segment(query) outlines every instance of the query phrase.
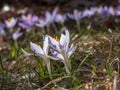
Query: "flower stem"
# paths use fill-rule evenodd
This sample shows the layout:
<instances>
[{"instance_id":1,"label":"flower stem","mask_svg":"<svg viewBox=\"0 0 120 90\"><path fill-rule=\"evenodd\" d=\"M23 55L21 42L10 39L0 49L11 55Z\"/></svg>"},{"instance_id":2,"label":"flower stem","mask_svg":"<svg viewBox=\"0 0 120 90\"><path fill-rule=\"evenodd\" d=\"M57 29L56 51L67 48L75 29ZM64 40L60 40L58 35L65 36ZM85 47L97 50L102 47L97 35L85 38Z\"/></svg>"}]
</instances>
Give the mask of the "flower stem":
<instances>
[{"instance_id":1,"label":"flower stem","mask_svg":"<svg viewBox=\"0 0 120 90\"><path fill-rule=\"evenodd\" d=\"M66 71L67 74L70 75L71 75L71 64L67 57L66 57L63 63L64 63Z\"/></svg>"},{"instance_id":2,"label":"flower stem","mask_svg":"<svg viewBox=\"0 0 120 90\"><path fill-rule=\"evenodd\" d=\"M49 75L50 79L52 80L53 78L52 77L50 64L50 60L47 60L47 64L46 62L47 66L47 68Z\"/></svg>"}]
</instances>

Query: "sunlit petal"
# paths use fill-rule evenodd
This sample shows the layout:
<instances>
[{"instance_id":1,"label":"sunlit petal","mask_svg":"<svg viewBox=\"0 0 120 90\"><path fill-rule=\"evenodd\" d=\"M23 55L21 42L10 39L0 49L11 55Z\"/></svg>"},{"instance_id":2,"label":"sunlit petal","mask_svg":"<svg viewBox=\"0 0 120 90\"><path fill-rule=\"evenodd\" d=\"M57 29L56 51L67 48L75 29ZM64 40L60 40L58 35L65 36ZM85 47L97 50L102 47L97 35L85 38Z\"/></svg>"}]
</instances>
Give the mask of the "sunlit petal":
<instances>
[{"instance_id":1,"label":"sunlit petal","mask_svg":"<svg viewBox=\"0 0 120 90\"><path fill-rule=\"evenodd\" d=\"M64 34L61 34L60 41L60 45L62 45L62 47L65 43L66 38Z\"/></svg>"},{"instance_id":2,"label":"sunlit petal","mask_svg":"<svg viewBox=\"0 0 120 90\"><path fill-rule=\"evenodd\" d=\"M30 42L30 47L33 52L37 55L41 57L45 54L44 53L41 47L34 43Z\"/></svg>"},{"instance_id":3,"label":"sunlit petal","mask_svg":"<svg viewBox=\"0 0 120 90\"><path fill-rule=\"evenodd\" d=\"M48 36L45 36L43 46L44 53L47 55L48 53L48 47L49 49L48 42Z\"/></svg>"}]
</instances>

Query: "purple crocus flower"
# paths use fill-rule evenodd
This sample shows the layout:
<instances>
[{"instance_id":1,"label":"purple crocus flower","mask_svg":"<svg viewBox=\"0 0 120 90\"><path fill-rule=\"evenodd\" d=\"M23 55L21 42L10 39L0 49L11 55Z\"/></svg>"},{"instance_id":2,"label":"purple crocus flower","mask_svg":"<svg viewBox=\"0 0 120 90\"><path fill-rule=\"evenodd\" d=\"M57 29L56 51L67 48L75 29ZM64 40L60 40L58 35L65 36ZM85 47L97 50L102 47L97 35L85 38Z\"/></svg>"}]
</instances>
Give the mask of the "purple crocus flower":
<instances>
[{"instance_id":1,"label":"purple crocus flower","mask_svg":"<svg viewBox=\"0 0 120 90\"><path fill-rule=\"evenodd\" d=\"M55 21L54 20L54 19L57 13L58 9L59 8L55 8L51 14L49 11L46 11L45 16L45 20L48 26Z\"/></svg>"},{"instance_id":2,"label":"purple crocus flower","mask_svg":"<svg viewBox=\"0 0 120 90\"><path fill-rule=\"evenodd\" d=\"M66 19L66 15L64 14L65 15L59 14L57 14L54 19L54 21L58 23L62 23L63 24L64 23Z\"/></svg>"},{"instance_id":3,"label":"purple crocus flower","mask_svg":"<svg viewBox=\"0 0 120 90\"><path fill-rule=\"evenodd\" d=\"M25 29L28 29L34 26L38 19L38 17L34 15L30 14L26 15L28 16L22 15L21 19L19 23L19 26Z\"/></svg>"},{"instance_id":4,"label":"purple crocus flower","mask_svg":"<svg viewBox=\"0 0 120 90\"><path fill-rule=\"evenodd\" d=\"M69 14L67 14L69 18L77 21L78 20L82 18L82 13L75 9L73 12L73 14L67 13Z\"/></svg>"},{"instance_id":5,"label":"purple crocus flower","mask_svg":"<svg viewBox=\"0 0 120 90\"><path fill-rule=\"evenodd\" d=\"M82 13L75 9L73 12L73 14L67 13L69 14L67 14L69 18L75 20L77 25L77 29L79 33L80 29L80 21L83 17Z\"/></svg>"},{"instance_id":6,"label":"purple crocus flower","mask_svg":"<svg viewBox=\"0 0 120 90\"><path fill-rule=\"evenodd\" d=\"M12 28L16 25L17 21L17 19L12 17L13 18L7 18L9 19L5 20L5 26L8 28Z\"/></svg>"},{"instance_id":7,"label":"purple crocus flower","mask_svg":"<svg viewBox=\"0 0 120 90\"><path fill-rule=\"evenodd\" d=\"M21 30L19 28L17 31L12 34L12 36L13 40L17 40L20 36L22 36L23 33L19 31Z\"/></svg>"}]
</instances>

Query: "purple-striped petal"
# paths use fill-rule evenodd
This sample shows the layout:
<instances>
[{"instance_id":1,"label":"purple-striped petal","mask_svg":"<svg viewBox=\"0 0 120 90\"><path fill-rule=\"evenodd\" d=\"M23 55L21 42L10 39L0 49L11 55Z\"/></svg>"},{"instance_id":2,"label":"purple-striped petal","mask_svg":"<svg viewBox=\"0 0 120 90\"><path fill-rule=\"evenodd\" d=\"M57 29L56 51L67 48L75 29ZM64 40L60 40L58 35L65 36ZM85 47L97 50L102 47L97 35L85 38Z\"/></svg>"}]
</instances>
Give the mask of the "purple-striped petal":
<instances>
[{"instance_id":1,"label":"purple-striped petal","mask_svg":"<svg viewBox=\"0 0 120 90\"><path fill-rule=\"evenodd\" d=\"M51 49L52 50L50 50L52 54L56 59L60 60L64 60L64 57L59 53Z\"/></svg>"},{"instance_id":2,"label":"purple-striped petal","mask_svg":"<svg viewBox=\"0 0 120 90\"><path fill-rule=\"evenodd\" d=\"M61 51L59 42L54 39L50 36L48 36L48 40L49 44L51 47L59 52Z\"/></svg>"},{"instance_id":3,"label":"purple-striped petal","mask_svg":"<svg viewBox=\"0 0 120 90\"><path fill-rule=\"evenodd\" d=\"M30 47L33 52L37 55L41 57L45 56L44 55L44 53L41 47L34 43L30 42Z\"/></svg>"}]
</instances>

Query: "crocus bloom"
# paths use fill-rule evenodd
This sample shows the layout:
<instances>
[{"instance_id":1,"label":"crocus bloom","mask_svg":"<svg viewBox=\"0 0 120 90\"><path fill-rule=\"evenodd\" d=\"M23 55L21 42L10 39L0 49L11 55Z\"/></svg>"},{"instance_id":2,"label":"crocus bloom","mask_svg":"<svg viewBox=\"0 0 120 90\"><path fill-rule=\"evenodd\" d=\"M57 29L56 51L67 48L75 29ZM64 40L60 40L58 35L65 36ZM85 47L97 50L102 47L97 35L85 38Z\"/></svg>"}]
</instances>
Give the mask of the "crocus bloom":
<instances>
[{"instance_id":1,"label":"crocus bloom","mask_svg":"<svg viewBox=\"0 0 120 90\"><path fill-rule=\"evenodd\" d=\"M12 36L13 40L17 40L20 36L22 36L23 33L19 31L21 30L19 28L17 31L12 34Z\"/></svg>"},{"instance_id":2,"label":"crocus bloom","mask_svg":"<svg viewBox=\"0 0 120 90\"><path fill-rule=\"evenodd\" d=\"M82 13L75 9L73 12L73 14L68 13L68 17L71 19L76 20L76 21L82 18Z\"/></svg>"},{"instance_id":3,"label":"crocus bloom","mask_svg":"<svg viewBox=\"0 0 120 90\"><path fill-rule=\"evenodd\" d=\"M12 28L16 25L17 21L17 19L16 19L12 17L13 18L7 18L9 19L5 20L5 24L7 28Z\"/></svg>"},{"instance_id":4,"label":"crocus bloom","mask_svg":"<svg viewBox=\"0 0 120 90\"><path fill-rule=\"evenodd\" d=\"M73 14L69 14L68 12L68 17L71 19L75 20L77 24L78 33L80 30L80 24L79 19L80 21L83 17L82 12L79 12L79 11L75 9L73 12Z\"/></svg>"},{"instance_id":5,"label":"crocus bloom","mask_svg":"<svg viewBox=\"0 0 120 90\"><path fill-rule=\"evenodd\" d=\"M66 19L66 15L58 14L55 16L55 22L60 23L64 24L62 23L64 23Z\"/></svg>"},{"instance_id":6,"label":"crocus bloom","mask_svg":"<svg viewBox=\"0 0 120 90\"><path fill-rule=\"evenodd\" d=\"M44 41L43 46L43 50L41 47L34 43L30 42L30 47L33 52L38 56L39 56L46 60L46 59L48 55L48 39L46 35Z\"/></svg>"},{"instance_id":7,"label":"crocus bloom","mask_svg":"<svg viewBox=\"0 0 120 90\"><path fill-rule=\"evenodd\" d=\"M50 46L53 48L51 52L55 58L60 59L62 59L60 60L64 63L66 70L67 73L70 74L71 66L70 61L68 60L73 53L76 49L76 48L77 47L72 44L69 48L70 36L69 32L67 29L65 32L65 36L64 34L61 34L60 40L58 41L53 38L49 36L48 38Z\"/></svg>"},{"instance_id":8,"label":"crocus bloom","mask_svg":"<svg viewBox=\"0 0 120 90\"><path fill-rule=\"evenodd\" d=\"M28 29L35 25L36 21L37 23L38 17L37 16L30 14L26 15L28 16L22 15L21 19L19 23L19 26L25 29Z\"/></svg>"},{"instance_id":9,"label":"crocus bloom","mask_svg":"<svg viewBox=\"0 0 120 90\"><path fill-rule=\"evenodd\" d=\"M30 42L30 47L31 49L35 54L36 55L40 57L44 60L46 65L47 65L47 68L50 76L51 78L51 73L50 64L50 60L48 60L48 48L49 50L48 42L48 38L49 37L45 36L43 45L43 49L39 46L37 44Z\"/></svg>"},{"instance_id":10,"label":"crocus bloom","mask_svg":"<svg viewBox=\"0 0 120 90\"><path fill-rule=\"evenodd\" d=\"M48 26L55 21L54 20L54 19L57 13L58 9L59 8L55 8L52 13L51 13L47 11L46 10L45 16L45 20Z\"/></svg>"}]
</instances>

